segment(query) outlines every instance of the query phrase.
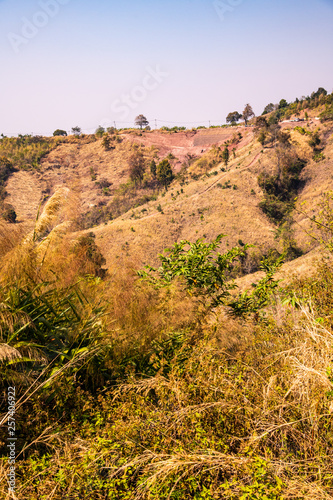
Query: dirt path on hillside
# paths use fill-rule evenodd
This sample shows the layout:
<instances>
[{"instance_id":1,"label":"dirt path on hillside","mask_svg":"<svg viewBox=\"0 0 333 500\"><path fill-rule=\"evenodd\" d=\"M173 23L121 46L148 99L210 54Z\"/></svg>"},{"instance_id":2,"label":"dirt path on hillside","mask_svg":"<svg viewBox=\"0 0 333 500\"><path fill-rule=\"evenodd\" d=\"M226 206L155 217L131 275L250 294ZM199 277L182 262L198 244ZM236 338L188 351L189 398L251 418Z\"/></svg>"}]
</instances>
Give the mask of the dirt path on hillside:
<instances>
[{"instance_id":1,"label":"dirt path on hillside","mask_svg":"<svg viewBox=\"0 0 333 500\"><path fill-rule=\"evenodd\" d=\"M225 172L216 180L209 186L202 191L198 193L196 193L192 195L188 198L188 201L196 197L200 196L210 190L219 182L231 173L237 172L235 170L231 171L230 169L229 171ZM262 153L260 151L248 165L238 170L239 173L248 169L258 160ZM140 220L146 220L153 217L159 216L163 215L159 213L154 213L147 216L140 218ZM179 201L176 205L180 203Z\"/></svg>"},{"instance_id":2,"label":"dirt path on hillside","mask_svg":"<svg viewBox=\"0 0 333 500\"><path fill-rule=\"evenodd\" d=\"M228 171L226 172L225 172L216 180L208 187L204 190L199 193L191 196L199 196L210 190L221 180L228 174L235 171ZM261 155L261 153L258 153L255 157L250 163L250 164L238 170L241 172L248 169L249 168L258 160Z\"/></svg>"}]
</instances>

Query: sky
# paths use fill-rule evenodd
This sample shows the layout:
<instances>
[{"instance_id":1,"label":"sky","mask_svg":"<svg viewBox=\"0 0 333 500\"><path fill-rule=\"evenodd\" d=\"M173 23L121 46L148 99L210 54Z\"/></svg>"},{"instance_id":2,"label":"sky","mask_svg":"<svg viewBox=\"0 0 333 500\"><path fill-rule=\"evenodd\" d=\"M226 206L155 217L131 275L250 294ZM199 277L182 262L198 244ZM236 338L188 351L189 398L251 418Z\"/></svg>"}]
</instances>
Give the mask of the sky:
<instances>
[{"instance_id":1,"label":"sky","mask_svg":"<svg viewBox=\"0 0 333 500\"><path fill-rule=\"evenodd\" d=\"M329 92L333 92L333 0L67 0L0 0L0 132L10 136L20 134L50 135L58 128L68 131L76 125L86 132L94 132L98 125L123 127L132 126L137 115L144 114L152 127L182 125L186 127L223 124L228 113L235 110L242 112L246 103L250 103L258 116L269 102L278 103L282 97L290 101L323 87Z\"/></svg>"}]
</instances>

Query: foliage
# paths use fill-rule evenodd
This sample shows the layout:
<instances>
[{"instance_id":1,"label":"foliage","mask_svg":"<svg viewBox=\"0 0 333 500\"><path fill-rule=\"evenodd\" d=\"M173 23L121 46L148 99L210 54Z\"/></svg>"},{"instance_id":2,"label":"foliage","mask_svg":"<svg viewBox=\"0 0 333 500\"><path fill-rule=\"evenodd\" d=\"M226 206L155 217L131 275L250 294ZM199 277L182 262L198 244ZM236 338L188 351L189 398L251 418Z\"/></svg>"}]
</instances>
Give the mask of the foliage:
<instances>
[{"instance_id":1,"label":"foliage","mask_svg":"<svg viewBox=\"0 0 333 500\"><path fill-rule=\"evenodd\" d=\"M79 259L87 263L87 262L93 265L92 274L97 277L104 278L105 276L106 270L101 267L105 265L106 261L95 242L95 234L92 232L90 232L85 235L80 237L76 243L73 251L74 251Z\"/></svg>"},{"instance_id":2,"label":"foliage","mask_svg":"<svg viewBox=\"0 0 333 500\"><path fill-rule=\"evenodd\" d=\"M276 223L281 223L293 207L297 192L301 184L300 174L306 163L297 156L296 152L290 147L289 140L289 136L279 133L278 138L281 145L276 149L277 157L277 171L274 175L270 175L265 172L261 173L258 177L258 184L263 189L265 197L259 204L260 208L267 214L270 219Z\"/></svg>"},{"instance_id":3,"label":"foliage","mask_svg":"<svg viewBox=\"0 0 333 500\"><path fill-rule=\"evenodd\" d=\"M16 221L17 215L15 210L13 206L9 204L4 204L3 210L1 215L4 220L10 223L15 223Z\"/></svg>"},{"instance_id":4,"label":"foliage","mask_svg":"<svg viewBox=\"0 0 333 500\"><path fill-rule=\"evenodd\" d=\"M281 99L279 103L278 108L281 109L288 107L288 103L285 99Z\"/></svg>"},{"instance_id":5,"label":"foliage","mask_svg":"<svg viewBox=\"0 0 333 500\"><path fill-rule=\"evenodd\" d=\"M310 96L304 96L300 99L296 98L294 102L288 103L284 98L276 106L272 103L268 104L262 114L265 115L269 113L271 114L269 120L270 123L277 123L285 119L289 119L293 115L299 116L303 109L305 118L307 120L309 115L307 109L315 109L325 104L326 110L320 114L321 121L332 120L332 112L333 94L328 94L324 88L320 87L316 92L312 92Z\"/></svg>"},{"instance_id":6,"label":"foliage","mask_svg":"<svg viewBox=\"0 0 333 500\"><path fill-rule=\"evenodd\" d=\"M235 289L235 284L228 281L227 273L230 269L232 264L238 257L243 256L247 247L240 248L234 248L225 254L221 254L216 252L224 235L220 235L211 243L204 243L201 238L194 243L184 240L179 243L175 243L174 247L167 249L167 255L160 254L161 267L157 269L147 266L148 271L140 271L139 275L143 278L147 279L155 285L159 287L168 286L171 282L177 278L183 279L185 288L190 294L194 294L201 297L208 302L209 307L213 308L224 303L230 295L229 290Z\"/></svg>"},{"instance_id":7,"label":"foliage","mask_svg":"<svg viewBox=\"0 0 333 500\"><path fill-rule=\"evenodd\" d=\"M102 145L106 151L109 151L110 149L114 149L114 147L111 147L111 138L108 134L104 134L103 136Z\"/></svg>"},{"instance_id":8,"label":"foliage","mask_svg":"<svg viewBox=\"0 0 333 500\"><path fill-rule=\"evenodd\" d=\"M175 126L170 128L166 126L162 126L160 130L168 132L171 132L176 133L180 131L185 131L186 129L185 125L184 127Z\"/></svg>"},{"instance_id":9,"label":"foliage","mask_svg":"<svg viewBox=\"0 0 333 500\"><path fill-rule=\"evenodd\" d=\"M223 315L217 309L215 319L210 315L202 322L195 321L198 296L210 300L205 293L218 294L212 283L222 279L217 271L219 260L218 239L210 243L177 244L162 260L163 272L147 273L158 288L152 287L144 280L136 283L130 271L120 264L106 283L90 278L61 287L56 269L53 282L16 284L11 282L1 291L1 334L0 359L4 385L15 383L19 395L27 394L17 407L17 449L22 450L17 466L17 498L47 498L51 491L54 500L66 498L127 500L210 499L216 498L278 500L289 498L325 500L333 495L332 468L332 421L331 414L333 379L332 372L332 265L325 260L311 279L303 276L286 290L286 306L282 306L277 284L271 276L281 263L263 262L266 277L252 290L235 297L227 281L221 281L228 296L221 302L231 304L241 321ZM300 303L297 310L290 305L295 292L301 300L311 301L312 309ZM6 451L0 466L4 477L8 471ZM0 493L5 499L7 484L1 483ZM263 306L266 312L265 319L258 314ZM180 279L187 292L176 285ZM3 442L8 428L3 426ZM198 270L197 284L194 265Z\"/></svg>"},{"instance_id":10,"label":"foliage","mask_svg":"<svg viewBox=\"0 0 333 500\"><path fill-rule=\"evenodd\" d=\"M283 255L273 262L269 259L264 259L261 263L260 270L266 273L265 277L256 284L253 284L254 289L250 294L247 290L234 299L230 301L228 305L231 309L230 314L234 316L243 317L250 314L255 314L257 318L261 310L268 305L272 294L276 293L279 283L274 278L275 273L279 270L283 263L285 256Z\"/></svg>"},{"instance_id":11,"label":"foliage","mask_svg":"<svg viewBox=\"0 0 333 500\"><path fill-rule=\"evenodd\" d=\"M254 112L250 104L246 104L242 115L246 125L247 125L249 119L255 116Z\"/></svg>"},{"instance_id":12,"label":"foliage","mask_svg":"<svg viewBox=\"0 0 333 500\"><path fill-rule=\"evenodd\" d=\"M99 125L95 132L95 135L100 138L104 135L106 131L104 127L100 126Z\"/></svg>"},{"instance_id":13,"label":"foliage","mask_svg":"<svg viewBox=\"0 0 333 500\"><path fill-rule=\"evenodd\" d=\"M227 123L232 123L230 124L237 123L242 117L242 116L239 112L235 111L233 112L231 112L227 115L226 120Z\"/></svg>"},{"instance_id":14,"label":"foliage","mask_svg":"<svg viewBox=\"0 0 333 500\"><path fill-rule=\"evenodd\" d=\"M41 160L63 140L59 137L52 138L48 138L36 136L25 135L23 136L8 138L4 138L0 140L0 157L6 157L14 167L25 170L38 169Z\"/></svg>"},{"instance_id":15,"label":"foliage","mask_svg":"<svg viewBox=\"0 0 333 500\"><path fill-rule=\"evenodd\" d=\"M3 156L0 156L0 203L2 203L6 196L5 185L5 184L9 177L14 171L15 170L11 161L7 158Z\"/></svg>"},{"instance_id":16,"label":"foliage","mask_svg":"<svg viewBox=\"0 0 333 500\"><path fill-rule=\"evenodd\" d=\"M225 146L225 147L222 153L222 157L225 165L227 168L227 165L229 161L229 157L230 155L228 146Z\"/></svg>"},{"instance_id":17,"label":"foliage","mask_svg":"<svg viewBox=\"0 0 333 500\"><path fill-rule=\"evenodd\" d=\"M259 143L263 146L264 146L266 140L267 134L264 130L261 130L259 133L257 138Z\"/></svg>"},{"instance_id":18,"label":"foliage","mask_svg":"<svg viewBox=\"0 0 333 500\"><path fill-rule=\"evenodd\" d=\"M84 379L88 385L92 382L89 373L90 369L88 359L90 352L93 356L102 349L96 349L101 330L98 320L102 314L102 309L96 309L90 314L88 303L78 287L65 290L59 290L51 283L44 283L36 284L32 282L22 286L17 283L10 283L1 290L1 347L6 346L5 355L1 352L2 378L2 384L16 384L18 390L20 385L27 386L35 379L39 384L47 382L48 387L52 387L55 377L63 375L63 367L67 366L72 374L78 373L82 367L81 375L77 375L83 383Z\"/></svg>"},{"instance_id":19,"label":"foliage","mask_svg":"<svg viewBox=\"0 0 333 500\"><path fill-rule=\"evenodd\" d=\"M163 159L157 166L156 176L159 183L163 185L166 189L171 183L174 179L174 174L170 163L167 159Z\"/></svg>"},{"instance_id":20,"label":"foliage","mask_svg":"<svg viewBox=\"0 0 333 500\"><path fill-rule=\"evenodd\" d=\"M319 115L321 122L332 121L333 121L333 104L329 105L331 106L327 106L325 110Z\"/></svg>"},{"instance_id":21,"label":"foliage","mask_svg":"<svg viewBox=\"0 0 333 500\"><path fill-rule=\"evenodd\" d=\"M71 130L73 135L78 136L80 136L82 132L81 128L78 126L73 126Z\"/></svg>"},{"instance_id":22,"label":"foliage","mask_svg":"<svg viewBox=\"0 0 333 500\"><path fill-rule=\"evenodd\" d=\"M273 103L269 103L265 108L262 114L263 115L273 112L275 109L275 107Z\"/></svg>"},{"instance_id":23,"label":"foliage","mask_svg":"<svg viewBox=\"0 0 333 500\"><path fill-rule=\"evenodd\" d=\"M320 139L318 130L315 130L311 135L310 139L309 140L309 145L316 150L317 150L317 148L320 144L321 143L321 139Z\"/></svg>"},{"instance_id":24,"label":"foliage","mask_svg":"<svg viewBox=\"0 0 333 500\"><path fill-rule=\"evenodd\" d=\"M155 160L153 159L150 164L150 170L151 174L153 177L155 179L157 175L157 168Z\"/></svg>"},{"instance_id":25,"label":"foliage","mask_svg":"<svg viewBox=\"0 0 333 500\"><path fill-rule=\"evenodd\" d=\"M332 426L333 390L333 338L332 193L326 193L319 211L308 214L314 225L311 235L326 249L319 264L313 264L310 277L303 272L299 278L290 278L285 290L274 277L284 258L273 250L260 264L264 277L246 291L248 279L241 281L242 290L239 294L231 278L248 265L256 272L261 255L250 256L250 247L239 240L240 247L220 254L221 236L211 242L179 242L161 256L159 269L149 267L140 272L141 280L133 275L133 262L123 258L110 263L110 272L101 281L98 272L105 265L92 234L70 236L67 251L58 251L51 245L43 257L26 242L2 261L0 299L0 365L3 396L8 385L16 384L19 402L16 415L19 457L17 464L17 498L110 500L213 500L218 499L241 500L328 499L333 497L333 449ZM300 174L304 165L295 153L287 135L270 132L267 119L266 142L273 136L277 154L274 172L260 179L265 199L279 205L284 214L275 234L283 241L286 261L296 250L290 229L288 211L301 184ZM142 181L142 190L129 181L121 187L109 205L101 205L93 210L109 213L121 213L145 196L151 196L157 184L151 171ZM6 401L3 397L0 441L3 445L7 439ZM0 463L2 478L8 473L7 452L4 445ZM4 265L12 260L19 263L21 272L9 273ZM4 480L0 486L0 497L8 497L7 484ZM221 161L222 151L216 149L214 160ZM69 278L72 268L78 269L74 279ZM324 92L313 99L328 99Z\"/></svg>"},{"instance_id":26,"label":"foliage","mask_svg":"<svg viewBox=\"0 0 333 500\"><path fill-rule=\"evenodd\" d=\"M135 125L139 126L141 130L143 127L147 127L149 125L149 121L147 119L144 115L140 114L135 119Z\"/></svg>"},{"instance_id":27,"label":"foliage","mask_svg":"<svg viewBox=\"0 0 333 500\"><path fill-rule=\"evenodd\" d=\"M53 136L67 136L67 132L64 130L60 129L56 129L53 133Z\"/></svg>"},{"instance_id":28,"label":"foliage","mask_svg":"<svg viewBox=\"0 0 333 500\"><path fill-rule=\"evenodd\" d=\"M136 151L131 154L131 155L128 162L129 166L129 171L131 180L135 183L141 184L146 168L146 162L142 152L140 151Z\"/></svg>"}]
</instances>

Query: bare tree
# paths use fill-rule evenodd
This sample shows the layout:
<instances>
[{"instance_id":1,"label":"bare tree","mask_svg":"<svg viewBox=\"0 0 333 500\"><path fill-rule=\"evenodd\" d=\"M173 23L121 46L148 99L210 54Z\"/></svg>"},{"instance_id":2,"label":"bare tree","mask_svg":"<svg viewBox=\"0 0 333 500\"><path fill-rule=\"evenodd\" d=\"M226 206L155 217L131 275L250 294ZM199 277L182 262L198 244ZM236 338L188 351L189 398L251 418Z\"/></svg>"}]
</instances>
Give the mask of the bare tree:
<instances>
[{"instance_id":1,"label":"bare tree","mask_svg":"<svg viewBox=\"0 0 333 500\"><path fill-rule=\"evenodd\" d=\"M72 128L72 134L79 136L80 135L82 131L80 127L76 126Z\"/></svg>"},{"instance_id":2,"label":"bare tree","mask_svg":"<svg viewBox=\"0 0 333 500\"><path fill-rule=\"evenodd\" d=\"M243 112L243 117L245 121L246 126L250 118L255 116L255 115L252 108L250 104L246 104L245 108Z\"/></svg>"}]
</instances>

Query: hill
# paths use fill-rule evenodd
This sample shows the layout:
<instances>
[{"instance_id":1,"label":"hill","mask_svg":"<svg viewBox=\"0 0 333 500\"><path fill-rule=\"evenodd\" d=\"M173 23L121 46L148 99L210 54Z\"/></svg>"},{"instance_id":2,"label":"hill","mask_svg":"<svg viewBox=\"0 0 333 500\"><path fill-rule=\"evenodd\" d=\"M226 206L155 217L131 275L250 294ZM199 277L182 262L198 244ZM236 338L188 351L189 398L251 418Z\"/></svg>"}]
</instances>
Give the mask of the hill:
<instances>
[{"instance_id":1,"label":"hill","mask_svg":"<svg viewBox=\"0 0 333 500\"><path fill-rule=\"evenodd\" d=\"M328 96L321 91L306 102L285 103L256 118L248 127L237 126L185 131L114 130L104 135L52 138L21 137L0 139L0 192L3 219L0 223L0 386L4 396L0 404L0 475L0 496L9 500L7 481L16 481L15 498L143 500L194 499L332 499L333 327L333 271L332 142L333 123ZM8 460L8 432L15 435ZM296 111L304 121L295 122Z\"/></svg>"},{"instance_id":2,"label":"hill","mask_svg":"<svg viewBox=\"0 0 333 500\"><path fill-rule=\"evenodd\" d=\"M19 223L32 224L48 198L61 187L67 186L75 197L75 211L69 216L88 229L92 228L96 236L96 241L106 259L106 268L117 259L124 257L135 259L138 265L156 263L157 254L180 239L195 240L203 237L210 241L222 232L227 236L221 246L226 249L242 242L256 245L258 249L248 263L248 272L257 270L260 255L275 249L281 252L284 244L282 236L277 236L277 223L259 208L265 194L257 179L260 174L274 173L277 167L276 144L261 145L257 139L257 133L253 127L240 126L217 129L203 129L175 133L164 131L126 131L115 136L113 149L105 151L102 138L88 137L64 140L42 159L36 171L17 171L10 176L7 183L8 202L15 208ZM290 134L291 145L304 162L297 191L298 201L296 209L305 203L313 214L324 192L330 190L332 175L332 125L314 119L318 112L316 108L312 111L307 122L290 122L281 124L281 131ZM153 181L148 166L142 185L135 185L129 178L129 157L138 150L142 151L147 165L154 159L158 162L168 157L176 177L167 191ZM291 220L285 238L294 239L301 255L313 249L313 242L308 240L309 217L295 210L290 214ZM314 132L321 137L321 156L314 160L313 148L309 144L309 139ZM230 151L227 169L221 157L226 142Z\"/></svg>"}]
</instances>

